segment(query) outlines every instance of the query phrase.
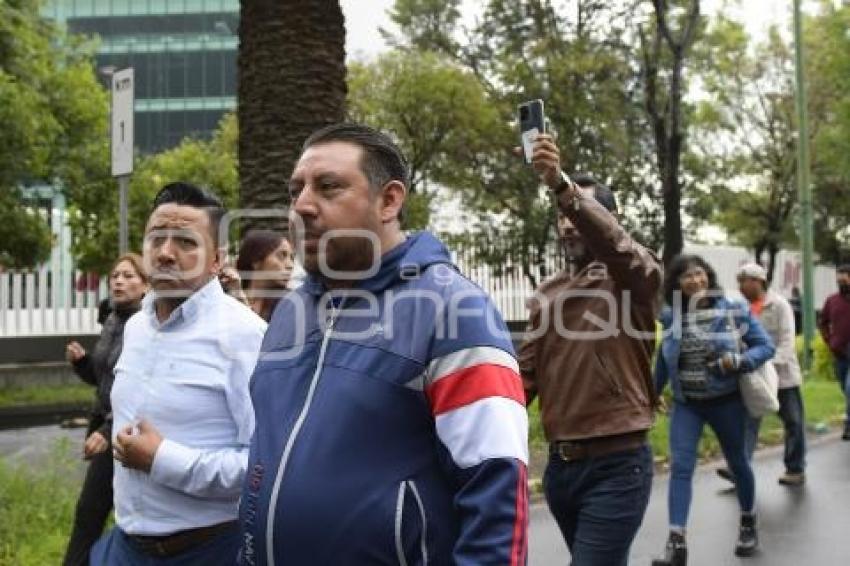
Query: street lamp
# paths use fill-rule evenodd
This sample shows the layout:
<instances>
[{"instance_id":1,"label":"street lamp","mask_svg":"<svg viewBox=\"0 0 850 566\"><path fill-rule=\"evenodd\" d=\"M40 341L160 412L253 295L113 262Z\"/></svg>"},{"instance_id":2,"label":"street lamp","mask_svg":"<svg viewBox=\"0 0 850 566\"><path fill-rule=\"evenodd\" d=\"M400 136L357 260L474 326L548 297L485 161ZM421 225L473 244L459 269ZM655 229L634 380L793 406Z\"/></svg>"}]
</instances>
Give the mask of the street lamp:
<instances>
[{"instance_id":1,"label":"street lamp","mask_svg":"<svg viewBox=\"0 0 850 566\"><path fill-rule=\"evenodd\" d=\"M809 163L807 97L805 85L804 52L802 27L801 0L793 0L794 20L795 66L796 88L796 107L798 118L798 134L797 177L800 205L800 214L803 278L803 326L804 344L803 361L806 371L812 368L812 343L814 336L815 319L814 306L813 257L813 220L811 188L809 178Z\"/></svg>"}]
</instances>

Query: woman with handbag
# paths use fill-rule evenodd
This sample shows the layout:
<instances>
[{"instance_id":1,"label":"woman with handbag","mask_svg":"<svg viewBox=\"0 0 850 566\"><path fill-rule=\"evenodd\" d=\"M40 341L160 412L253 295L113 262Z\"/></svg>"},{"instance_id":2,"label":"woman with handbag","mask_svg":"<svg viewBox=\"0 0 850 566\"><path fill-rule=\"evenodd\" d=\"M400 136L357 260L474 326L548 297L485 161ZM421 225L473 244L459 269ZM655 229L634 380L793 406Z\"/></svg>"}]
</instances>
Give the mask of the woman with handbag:
<instances>
[{"instance_id":1,"label":"woman with handbag","mask_svg":"<svg viewBox=\"0 0 850 566\"><path fill-rule=\"evenodd\" d=\"M748 415L739 386L741 377L758 369L774 355L774 347L769 337L747 308L724 297L713 268L699 256L683 255L674 259L665 271L664 296L667 305L660 317L664 332L656 358L655 383L659 395L667 383L671 385L673 401L670 424L671 474L668 497L670 532L663 558L654 560L652 566L684 566L687 562L686 527L692 493L692 481L697 459L697 449L705 423L715 432L727 461L737 480L737 495L741 509L739 536L734 550L737 556L752 556L758 545L755 510L755 479L747 456L745 436Z\"/></svg>"}]
</instances>

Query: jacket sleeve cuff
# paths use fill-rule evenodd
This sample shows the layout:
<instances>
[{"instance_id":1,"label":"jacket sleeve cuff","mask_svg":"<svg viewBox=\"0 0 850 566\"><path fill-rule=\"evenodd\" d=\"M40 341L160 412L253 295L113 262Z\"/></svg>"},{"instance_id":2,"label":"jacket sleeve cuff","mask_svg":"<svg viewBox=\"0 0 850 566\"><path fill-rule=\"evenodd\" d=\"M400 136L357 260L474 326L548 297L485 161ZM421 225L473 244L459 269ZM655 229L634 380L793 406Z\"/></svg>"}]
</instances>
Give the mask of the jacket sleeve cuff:
<instances>
[{"instance_id":1,"label":"jacket sleeve cuff","mask_svg":"<svg viewBox=\"0 0 850 566\"><path fill-rule=\"evenodd\" d=\"M183 479L190 471L196 459L196 451L183 445L167 439L163 439L156 452L150 471L151 480L166 486L180 485Z\"/></svg>"}]
</instances>

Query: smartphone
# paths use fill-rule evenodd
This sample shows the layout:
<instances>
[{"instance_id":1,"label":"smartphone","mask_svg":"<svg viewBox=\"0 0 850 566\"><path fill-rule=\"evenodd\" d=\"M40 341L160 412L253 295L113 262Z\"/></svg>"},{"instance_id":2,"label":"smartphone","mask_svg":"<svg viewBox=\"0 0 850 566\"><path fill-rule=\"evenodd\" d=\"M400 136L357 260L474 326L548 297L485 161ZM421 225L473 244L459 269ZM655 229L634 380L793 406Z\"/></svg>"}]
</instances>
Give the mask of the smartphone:
<instances>
[{"instance_id":1,"label":"smartphone","mask_svg":"<svg viewBox=\"0 0 850 566\"><path fill-rule=\"evenodd\" d=\"M538 135L546 132L546 121L544 113L544 103L542 99L529 100L518 105L519 122L521 137L521 142L525 157L526 163L531 163L534 143Z\"/></svg>"}]
</instances>

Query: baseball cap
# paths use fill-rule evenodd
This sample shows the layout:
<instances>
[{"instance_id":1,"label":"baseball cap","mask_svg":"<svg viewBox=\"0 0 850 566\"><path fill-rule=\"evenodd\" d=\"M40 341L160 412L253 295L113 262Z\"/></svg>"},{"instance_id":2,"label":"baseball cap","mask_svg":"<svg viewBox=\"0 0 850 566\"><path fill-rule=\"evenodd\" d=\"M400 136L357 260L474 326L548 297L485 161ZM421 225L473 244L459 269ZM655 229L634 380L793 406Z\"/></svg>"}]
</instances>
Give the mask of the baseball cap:
<instances>
[{"instance_id":1,"label":"baseball cap","mask_svg":"<svg viewBox=\"0 0 850 566\"><path fill-rule=\"evenodd\" d=\"M767 281L767 274L765 269L760 265L753 262L749 262L740 266L737 275L738 279L745 277L756 279L763 281Z\"/></svg>"}]
</instances>

